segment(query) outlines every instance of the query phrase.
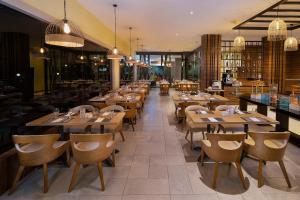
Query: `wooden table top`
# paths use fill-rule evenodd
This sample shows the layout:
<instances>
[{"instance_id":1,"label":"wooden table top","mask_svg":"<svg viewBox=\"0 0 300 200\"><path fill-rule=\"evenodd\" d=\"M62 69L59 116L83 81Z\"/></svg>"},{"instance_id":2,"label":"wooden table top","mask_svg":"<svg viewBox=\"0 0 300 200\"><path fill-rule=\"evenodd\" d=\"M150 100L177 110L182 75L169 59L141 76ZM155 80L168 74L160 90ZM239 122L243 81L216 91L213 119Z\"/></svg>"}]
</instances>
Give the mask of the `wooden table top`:
<instances>
[{"instance_id":1,"label":"wooden table top","mask_svg":"<svg viewBox=\"0 0 300 200\"><path fill-rule=\"evenodd\" d=\"M178 94L180 93L174 93L172 97L173 101L179 103L179 102L192 101L201 101L218 102L226 102L230 100L226 98L219 95L214 95L206 94L199 96L201 95L183 95L185 96Z\"/></svg>"},{"instance_id":2,"label":"wooden table top","mask_svg":"<svg viewBox=\"0 0 300 200\"><path fill-rule=\"evenodd\" d=\"M32 121L27 123L26 126L79 126L84 125L82 126L97 125L117 125L121 123L126 113L122 112L114 113L111 115L107 113L98 114L94 115L90 118L80 118L79 114L73 116L67 117L66 117L64 113L60 113L60 114L57 118L54 113L49 114ZM101 120L100 118L104 119L101 121L97 121L98 119Z\"/></svg>"},{"instance_id":3,"label":"wooden table top","mask_svg":"<svg viewBox=\"0 0 300 200\"><path fill-rule=\"evenodd\" d=\"M195 124L279 124L279 122L273 119L256 112L245 112L237 114L237 113L233 114L229 114L223 111L209 111L208 113L204 114L193 111L188 111L187 113L187 117ZM212 118L218 120L216 121L212 121L208 118Z\"/></svg>"},{"instance_id":4,"label":"wooden table top","mask_svg":"<svg viewBox=\"0 0 300 200\"><path fill-rule=\"evenodd\" d=\"M115 97L106 95L104 96L96 96L88 100L91 102L104 102L108 101L115 102L137 102L141 100L141 96L138 95L133 98L126 97L120 96Z\"/></svg>"}]
</instances>

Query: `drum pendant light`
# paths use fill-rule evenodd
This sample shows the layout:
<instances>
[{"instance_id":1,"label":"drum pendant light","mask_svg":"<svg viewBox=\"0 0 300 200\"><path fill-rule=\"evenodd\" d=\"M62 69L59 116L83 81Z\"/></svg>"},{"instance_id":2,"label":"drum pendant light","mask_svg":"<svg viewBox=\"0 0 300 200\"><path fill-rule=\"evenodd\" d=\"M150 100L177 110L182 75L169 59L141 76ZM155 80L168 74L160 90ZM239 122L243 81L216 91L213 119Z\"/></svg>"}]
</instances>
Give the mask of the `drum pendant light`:
<instances>
[{"instance_id":1,"label":"drum pendant light","mask_svg":"<svg viewBox=\"0 0 300 200\"><path fill-rule=\"evenodd\" d=\"M117 4L113 4L114 12L114 47L110 54L106 57L109 59L113 59L111 60L116 59L121 60L122 58L122 56L117 53L119 53L117 47L116 42L117 44L117 36L116 32L117 22L117 16L116 14Z\"/></svg>"},{"instance_id":2,"label":"drum pendant light","mask_svg":"<svg viewBox=\"0 0 300 200\"><path fill-rule=\"evenodd\" d=\"M83 47L84 45L84 38L82 33L79 27L77 26L71 21L67 19L66 10L66 0L64 0L64 19L50 23L47 27L45 31L45 40L46 44L59 46L68 47Z\"/></svg>"},{"instance_id":3,"label":"drum pendant light","mask_svg":"<svg viewBox=\"0 0 300 200\"><path fill-rule=\"evenodd\" d=\"M128 60L127 59L126 63L132 65L136 63L136 62L133 57L132 54L132 36L131 38L132 34L131 35L132 31L132 27L129 27L129 34L130 38L129 36L130 49L128 50L130 50L130 54Z\"/></svg>"}]
</instances>

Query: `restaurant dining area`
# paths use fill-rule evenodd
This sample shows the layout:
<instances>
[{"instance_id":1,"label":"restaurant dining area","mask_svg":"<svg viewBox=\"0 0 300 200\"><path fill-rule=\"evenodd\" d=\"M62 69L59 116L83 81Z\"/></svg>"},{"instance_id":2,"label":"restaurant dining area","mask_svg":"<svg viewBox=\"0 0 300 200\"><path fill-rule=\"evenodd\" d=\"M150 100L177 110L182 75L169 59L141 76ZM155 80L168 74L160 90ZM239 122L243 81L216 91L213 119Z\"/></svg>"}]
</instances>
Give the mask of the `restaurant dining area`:
<instances>
[{"instance_id":1,"label":"restaurant dining area","mask_svg":"<svg viewBox=\"0 0 300 200\"><path fill-rule=\"evenodd\" d=\"M131 0L0 0L0 200L230 200L300 200L300 192L300 0L189 0L153 0L149 1Z\"/></svg>"}]
</instances>

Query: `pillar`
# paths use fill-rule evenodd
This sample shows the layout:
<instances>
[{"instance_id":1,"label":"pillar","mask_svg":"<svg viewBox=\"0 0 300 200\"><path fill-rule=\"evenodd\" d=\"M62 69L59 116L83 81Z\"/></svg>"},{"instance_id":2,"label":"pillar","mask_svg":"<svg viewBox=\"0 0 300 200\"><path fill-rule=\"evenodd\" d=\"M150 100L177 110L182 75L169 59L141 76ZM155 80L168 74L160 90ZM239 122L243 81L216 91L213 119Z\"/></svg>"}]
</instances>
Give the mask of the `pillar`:
<instances>
[{"instance_id":1,"label":"pillar","mask_svg":"<svg viewBox=\"0 0 300 200\"><path fill-rule=\"evenodd\" d=\"M118 59L113 59L112 62L112 75L111 73L112 80L111 78L112 82L112 90L115 90L120 88L120 60Z\"/></svg>"},{"instance_id":2,"label":"pillar","mask_svg":"<svg viewBox=\"0 0 300 200\"><path fill-rule=\"evenodd\" d=\"M137 80L137 74L138 76L137 69L137 65L134 64L133 67L133 81L136 82Z\"/></svg>"},{"instance_id":3,"label":"pillar","mask_svg":"<svg viewBox=\"0 0 300 200\"><path fill-rule=\"evenodd\" d=\"M204 89L211 85L213 80L220 80L221 70L221 35L210 34L206 34L201 37L201 56L200 77L199 75L201 82L201 89Z\"/></svg>"}]
</instances>

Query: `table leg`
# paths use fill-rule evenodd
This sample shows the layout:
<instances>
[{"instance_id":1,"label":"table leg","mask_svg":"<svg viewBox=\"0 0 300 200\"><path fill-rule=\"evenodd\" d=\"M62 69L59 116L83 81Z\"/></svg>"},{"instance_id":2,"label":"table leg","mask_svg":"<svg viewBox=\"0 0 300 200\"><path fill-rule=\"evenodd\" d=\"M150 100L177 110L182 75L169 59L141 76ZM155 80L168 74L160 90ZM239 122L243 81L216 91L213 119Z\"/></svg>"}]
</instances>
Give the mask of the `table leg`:
<instances>
[{"instance_id":1,"label":"table leg","mask_svg":"<svg viewBox=\"0 0 300 200\"><path fill-rule=\"evenodd\" d=\"M275 130L279 132L286 131L288 131L289 127L289 115L279 111L280 110L276 110L276 120L280 122L280 124L276 124L276 126Z\"/></svg>"},{"instance_id":2,"label":"table leg","mask_svg":"<svg viewBox=\"0 0 300 200\"><path fill-rule=\"evenodd\" d=\"M268 108L268 106L262 105L258 105L257 108L257 112L266 116L267 116Z\"/></svg>"},{"instance_id":3,"label":"table leg","mask_svg":"<svg viewBox=\"0 0 300 200\"><path fill-rule=\"evenodd\" d=\"M240 103L239 104L240 110L245 111L247 111L247 101L242 99L240 99Z\"/></svg>"}]
</instances>

